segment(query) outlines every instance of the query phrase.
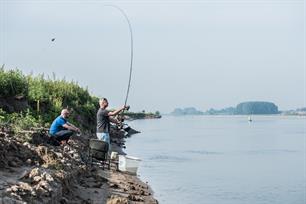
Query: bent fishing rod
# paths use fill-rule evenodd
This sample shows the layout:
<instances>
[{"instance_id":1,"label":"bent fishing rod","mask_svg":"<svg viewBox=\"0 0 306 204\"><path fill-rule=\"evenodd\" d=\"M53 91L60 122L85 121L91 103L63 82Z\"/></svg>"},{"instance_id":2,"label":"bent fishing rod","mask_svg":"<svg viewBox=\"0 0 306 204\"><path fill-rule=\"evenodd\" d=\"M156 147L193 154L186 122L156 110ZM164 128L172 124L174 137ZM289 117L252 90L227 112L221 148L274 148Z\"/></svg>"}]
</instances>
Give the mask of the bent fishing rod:
<instances>
[{"instance_id":1,"label":"bent fishing rod","mask_svg":"<svg viewBox=\"0 0 306 204\"><path fill-rule=\"evenodd\" d=\"M124 11L124 10L119 7L115 5L103 5L105 6L112 7L118 10L123 15L125 19L128 24L130 35L130 59L129 74L129 78L128 83L125 100L124 102L124 106L127 106L127 102L129 94L131 82L133 67L133 48L134 50L133 41L133 33L131 24L127 14ZM125 108L121 113L121 117L119 117L121 122L123 122L124 118L123 113L124 115ZM129 107L129 105L127 109L128 111Z\"/></svg>"},{"instance_id":2,"label":"bent fishing rod","mask_svg":"<svg viewBox=\"0 0 306 204\"><path fill-rule=\"evenodd\" d=\"M123 16L125 17L126 21L128 24L130 35L130 60L129 73L129 77L127 89L126 94L124 105L125 105L126 107L129 94L131 82L133 66L133 33L131 24L129 19L127 15L124 11L124 10L117 6L113 5L104 5L106 6L115 8L119 11L120 11Z\"/></svg>"}]
</instances>

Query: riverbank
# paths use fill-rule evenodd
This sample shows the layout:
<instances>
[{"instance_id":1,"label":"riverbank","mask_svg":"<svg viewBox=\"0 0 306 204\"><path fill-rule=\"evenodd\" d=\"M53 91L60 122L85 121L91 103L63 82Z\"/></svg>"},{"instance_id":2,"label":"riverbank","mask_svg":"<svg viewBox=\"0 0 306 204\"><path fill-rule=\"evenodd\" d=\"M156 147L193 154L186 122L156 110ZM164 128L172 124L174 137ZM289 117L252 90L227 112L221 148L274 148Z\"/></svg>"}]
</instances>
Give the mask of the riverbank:
<instances>
[{"instance_id":1,"label":"riverbank","mask_svg":"<svg viewBox=\"0 0 306 204\"><path fill-rule=\"evenodd\" d=\"M0 204L15 203L92 203L157 203L149 186L141 181L135 176L127 174L117 171L114 162L110 170L104 170L100 167L95 165L91 167L85 165L86 154L88 145L88 139L96 137L90 134L85 134L79 137L73 136L67 145L63 146L53 146L48 143L47 136L43 131L29 132L17 135L8 129L2 128L0 135ZM117 131L113 131L113 143L117 150L122 150L125 144L125 137L123 132Z\"/></svg>"}]
</instances>

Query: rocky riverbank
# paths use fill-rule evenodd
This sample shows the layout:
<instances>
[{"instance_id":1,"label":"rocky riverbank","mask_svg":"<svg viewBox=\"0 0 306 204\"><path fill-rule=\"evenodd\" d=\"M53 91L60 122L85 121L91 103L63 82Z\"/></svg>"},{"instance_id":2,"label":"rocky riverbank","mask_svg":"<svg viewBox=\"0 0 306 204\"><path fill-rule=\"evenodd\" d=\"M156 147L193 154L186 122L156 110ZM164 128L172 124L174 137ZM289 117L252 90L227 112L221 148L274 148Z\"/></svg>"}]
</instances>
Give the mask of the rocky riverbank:
<instances>
[{"instance_id":1,"label":"rocky riverbank","mask_svg":"<svg viewBox=\"0 0 306 204\"><path fill-rule=\"evenodd\" d=\"M94 135L88 134L84 134L79 137L73 136L67 145L63 146L53 146L48 142L48 138L44 131L27 132L22 134L16 134L5 128L0 131L0 204L18 203L68 203L106 203L110 204L117 203L159 203L153 198L152 191L148 185L142 182L135 176L117 171L115 163L112 163L110 170L102 170L101 166L96 165L90 166L85 164L89 139L94 137ZM117 130L113 130L112 134L112 142L115 149L121 153L123 153L125 135L123 131Z\"/></svg>"}]
</instances>

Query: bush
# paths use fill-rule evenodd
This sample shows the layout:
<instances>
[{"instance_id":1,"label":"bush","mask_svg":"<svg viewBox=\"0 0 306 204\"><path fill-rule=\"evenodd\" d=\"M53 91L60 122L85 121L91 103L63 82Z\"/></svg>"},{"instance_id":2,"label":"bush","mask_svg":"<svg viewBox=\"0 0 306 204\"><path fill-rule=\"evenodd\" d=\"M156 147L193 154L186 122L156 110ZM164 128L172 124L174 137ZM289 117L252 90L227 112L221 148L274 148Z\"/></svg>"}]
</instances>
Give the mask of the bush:
<instances>
[{"instance_id":1,"label":"bush","mask_svg":"<svg viewBox=\"0 0 306 204\"><path fill-rule=\"evenodd\" d=\"M28 85L26 77L24 76L20 70L11 70L5 71L3 65L0 69L0 88L1 86L0 93L0 97L4 97L17 96L21 95L22 96L26 96L28 91Z\"/></svg>"},{"instance_id":2,"label":"bush","mask_svg":"<svg viewBox=\"0 0 306 204\"><path fill-rule=\"evenodd\" d=\"M63 108L69 108L72 112L70 121L79 127L88 129L95 130L95 117L98 106L98 98L90 95L87 89L82 88L75 81L68 82L64 79L48 78L47 79L42 75L35 76L31 75L27 76L23 75L21 71L15 70L5 71L3 67L0 70L0 97L12 97L18 95L25 95L31 108L25 113L14 113L9 116L4 116L5 114L1 115L0 122L8 119L18 127L27 129L29 127L35 125L38 123L46 125L50 125L53 120L58 116ZM20 117L20 121L18 121L17 117Z\"/></svg>"},{"instance_id":3,"label":"bush","mask_svg":"<svg viewBox=\"0 0 306 204\"><path fill-rule=\"evenodd\" d=\"M5 125L11 127L9 128L16 132L20 132L22 130L29 130L32 128L39 127L42 125L42 121L39 120L34 117L31 113L29 109L25 112L17 113L13 113L9 114L4 111L1 108L0 111L0 125Z\"/></svg>"}]
</instances>

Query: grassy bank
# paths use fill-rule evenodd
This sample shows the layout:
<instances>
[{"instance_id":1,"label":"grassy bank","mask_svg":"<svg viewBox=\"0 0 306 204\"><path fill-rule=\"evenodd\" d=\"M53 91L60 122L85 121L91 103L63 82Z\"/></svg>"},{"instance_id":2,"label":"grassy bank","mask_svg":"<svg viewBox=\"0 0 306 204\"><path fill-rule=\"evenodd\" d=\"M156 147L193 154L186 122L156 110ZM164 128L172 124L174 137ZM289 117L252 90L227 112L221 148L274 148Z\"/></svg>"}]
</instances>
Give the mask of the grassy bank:
<instances>
[{"instance_id":1,"label":"grassy bank","mask_svg":"<svg viewBox=\"0 0 306 204\"><path fill-rule=\"evenodd\" d=\"M75 81L67 81L64 79L57 79L54 75L52 78L41 75L36 76L30 75L25 75L19 70L5 70L3 66L0 70L0 123L11 124L16 130L23 129L27 129L31 127L36 127L40 126L44 127L48 127L54 118L58 116L62 108L69 108L71 111L71 116L70 121L83 129L95 131L95 115L98 108L98 98L90 95L87 89L80 87Z\"/></svg>"},{"instance_id":2,"label":"grassy bank","mask_svg":"<svg viewBox=\"0 0 306 204\"><path fill-rule=\"evenodd\" d=\"M91 132L95 132L95 117L98 106L98 97L90 95L87 89L79 86L77 82L71 81L67 81L64 79L57 79L54 74L52 78L47 76L41 75L36 76L32 75L25 75L19 70L5 70L3 65L0 69L0 124L8 124L12 126L14 130L18 131L23 130L27 130L34 127L49 127L51 123L59 114L62 108L67 108L71 110L71 116L70 121L83 129ZM143 112L125 112L125 116L130 119L143 119L160 118L161 114L157 111L154 113L142 111Z\"/></svg>"}]
</instances>

